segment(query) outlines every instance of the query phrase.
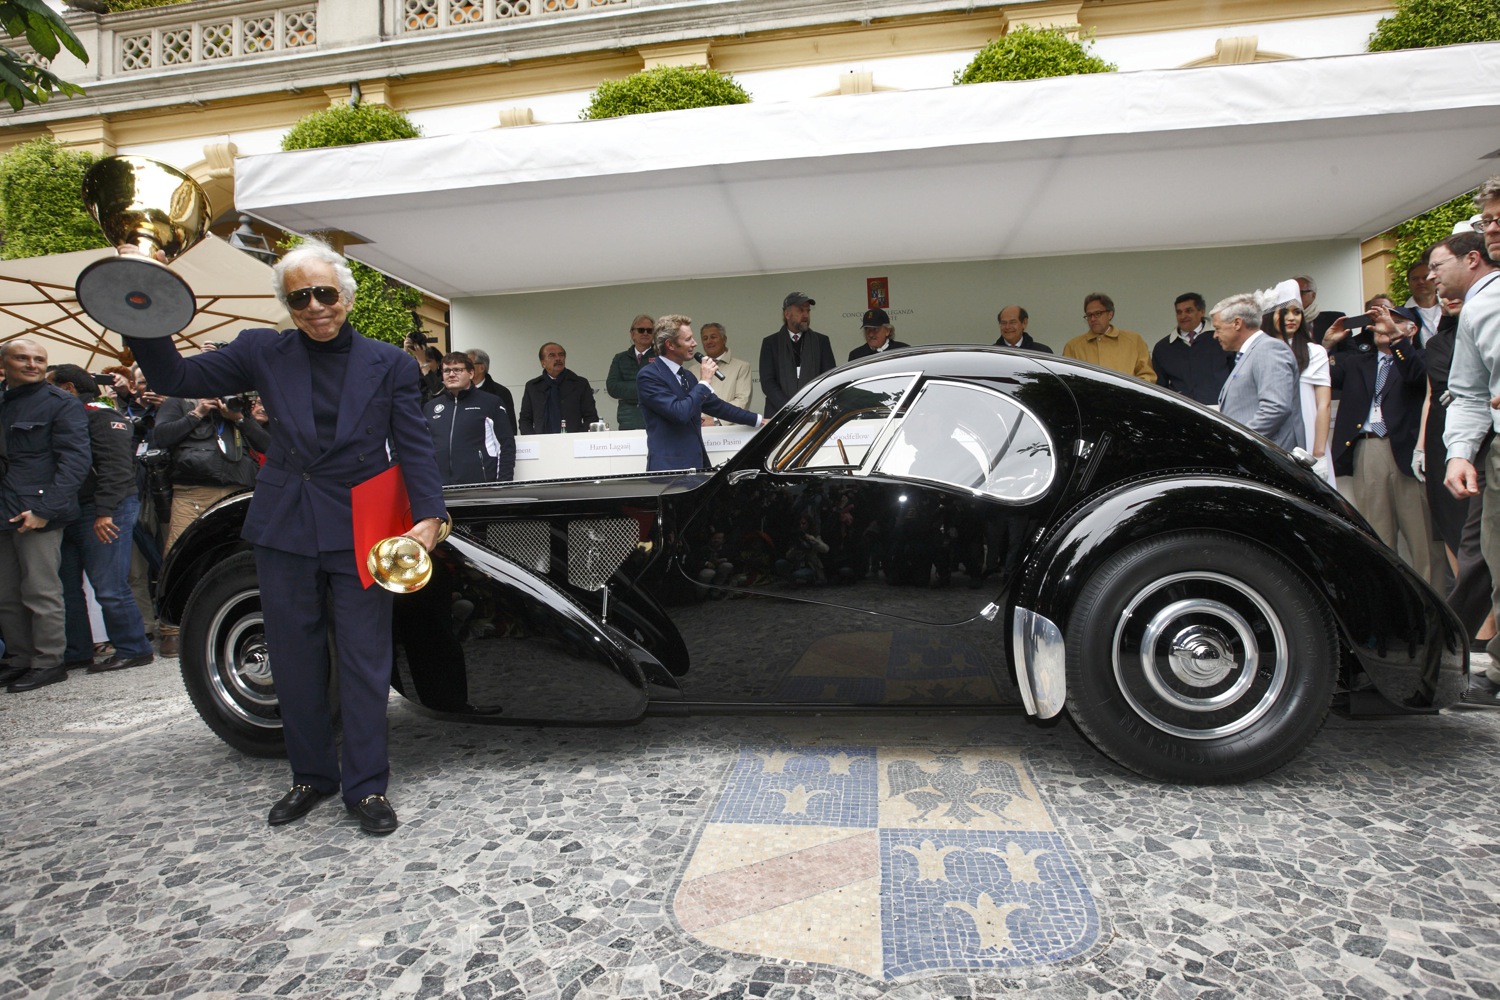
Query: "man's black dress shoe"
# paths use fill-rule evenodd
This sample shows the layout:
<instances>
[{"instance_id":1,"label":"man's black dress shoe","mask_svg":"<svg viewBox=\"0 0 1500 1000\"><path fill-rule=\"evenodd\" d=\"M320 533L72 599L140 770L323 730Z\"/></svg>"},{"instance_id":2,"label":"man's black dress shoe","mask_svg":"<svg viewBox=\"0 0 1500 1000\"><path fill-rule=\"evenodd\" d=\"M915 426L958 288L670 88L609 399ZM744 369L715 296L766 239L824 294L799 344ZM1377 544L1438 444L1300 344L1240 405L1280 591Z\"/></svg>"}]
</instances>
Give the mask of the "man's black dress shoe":
<instances>
[{"instance_id":1,"label":"man's black dress shoe","mask_svg":"<svg viewBox=\"0 0 1500 1000\"><path fill-rule=\"evenodd\" d=\"M88 666L88 673L102 673L136 667L152 663L155 659L154 652L131 657L122 656L118 653L107 660Z\"/></svg>"},{"instance_id":2,"label":"man's black dress shoe","mask_svg":"<svg viewBox=\"0 0 1500 1000\"><path fill-rule=\"evenodd\" d=\"M42 669L30 668L7 686L6 690L11 693L18 693L28 691L62 681L67 679L67 670L60 665L56 667Z\"/></svg>"},{"instance_id":3,"label":"man's black dress shoe","mask_svg":"<svg viewBox=\"0 0 1500 1000\"><path fill-rule=\"evenodd\" d=\"M16 665L6 665L0 668L0 685L7 685L21 677L27 672L27 668Z\"/></svg>"},{"instance_id":4,"label":"man's black dress shoe","mask_svg":"<svg viewBox=\"0 0 1500 1000\"><path fill-rule=\"evenodd\" d=\"M391 805L383 794L373 794L365 797L355 804L346 804L347 811L358 818L363 831L372 835L383 836L391 833L398 827L398 820Z\"/></svg>"},{"instance_id":5,"label":"man's black dress shoe","mask_svg":"<svg viewBox=\"0 0 1500 1000\"><path fill-rule=\"evenodd\" d=\"M268 825L274 826L286 824L305 815L320 801L330 794L320 792L307 785L294 784L288 792L272 806L268 815Z\"/></svg>"}]
</instances>

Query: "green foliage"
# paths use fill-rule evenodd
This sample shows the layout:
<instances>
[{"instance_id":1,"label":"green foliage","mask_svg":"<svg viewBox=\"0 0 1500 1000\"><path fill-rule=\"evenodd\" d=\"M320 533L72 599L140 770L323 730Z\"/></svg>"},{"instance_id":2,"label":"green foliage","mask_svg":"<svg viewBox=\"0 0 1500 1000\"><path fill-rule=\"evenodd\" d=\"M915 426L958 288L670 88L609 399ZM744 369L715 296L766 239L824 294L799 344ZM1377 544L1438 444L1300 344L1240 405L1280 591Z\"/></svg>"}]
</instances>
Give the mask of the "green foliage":
<instances>
[{"instance_id":1,"label":"green foliage","mask_svg":"<svg viewBox=\"0 0 1500 1000\"><path fill-rule=\"evenodd\" d=\"M1062 76L1114 72L1117 66L1091 54L1092 38L1074 39L1063 28L1035 28L1028 25L1018 25L1004 36L985 45L963 71L954 74L954 85L1001 81L1028 80Z\"/></svg>"},{"instance_id":2,"label":"green foliage","mask_svg":"<svg viewBox=\"0 0 1500 1000\"><path fill-rule=\"evenodd\" d=\"M1500 40L1500 0L1396 0L1394 14L1379 21L1368 45L1370 52Z\"/></svg>"},{"instance_id":3,"label":"green foliage","mask_svg":"<svg viewBox=\"0 0 1500 1000\"><path fill-rule=\"evenodd\" d=\"M189 2L191 0L64 0L65 5L71 8L102 14L115 13L149 8L171 6Z\"/></svg>"},{"instance_id":4,"label":"green foliage","mask_svg":"<svg viewBox=\"0 0 1500 1000\"><path fill-rule=\"evenodd\" d=\"M282 150L321 148L418 137L422 135L421 129L410 121L404 112L379 104L340 105L312 113L297 121L282 140Z\"/></svg>"},{"instance_id":5,"label":"green foliage","mask_svg":"<svg viewBox=\"0 0 1500 1000\"><path fill-rule=\"evenodd\" d=\"M1387 234L1397 241L1389 267L1391 296L1399 304L1411 296L1407 280L1407 269L1419 260L1424 252L1437 241L1451 235L1454 224L1469 219L1474 213L1473 192L1469 192L1397 226Z\"/></svg>"},{"instance_id":6,"label":"green foliage","mask_svg":"<svg viewBox=\"0 0 1500 1000\"><path fill-rule=\"evenodd\" d=\"M586 120L601 119L652 112L751 103L751 96L731 76L701 67L661 66L620 79L601 83L579 118Z\"/></svg>"},{"instance_id":7,"label":"green foliage","mask_svg":"<svg viewBox=\"0 0 1500 1000\"><path fill-rule=\"evenodd\" d=\"M93 155L69 150L47 137L20 144L0 159L0 224L6 236L0 258L12 259L104 247L108 245L101 230L85 209L81 195L83 175L96 159Z\"/></svg>"},{"instance_id":8,"label":"green foliage","mask_svg":"<svg viewBox=\"0 0 1500 1000\"><path fill-rule=\"evenodd\" d=\"M0 26L9 38L23 37L38 56L50 62L63 48L86 63L88 59L85 49L59 14L46 5L45 0L0 0ZM61 79L48 69L28 63L20 54L6 46L0 44L0 96L17 112L27 102L43 104L55 93L70 97L84 94L83 89Z\"/></svg>"},{"instance_id":9,"label":"green foliage","mask_svg":"<svg viewBox=\"0 0 1500 1000\"><path fill-rule=\"evenodd\" d=\"M421 292L387 277L375 269L356 261L349 261L357 286L355 304L349 315L349 322L365 336L395 344L399 346L414 327L413 311L422 305L423 299Z\"/></svg>"}]
</instances>

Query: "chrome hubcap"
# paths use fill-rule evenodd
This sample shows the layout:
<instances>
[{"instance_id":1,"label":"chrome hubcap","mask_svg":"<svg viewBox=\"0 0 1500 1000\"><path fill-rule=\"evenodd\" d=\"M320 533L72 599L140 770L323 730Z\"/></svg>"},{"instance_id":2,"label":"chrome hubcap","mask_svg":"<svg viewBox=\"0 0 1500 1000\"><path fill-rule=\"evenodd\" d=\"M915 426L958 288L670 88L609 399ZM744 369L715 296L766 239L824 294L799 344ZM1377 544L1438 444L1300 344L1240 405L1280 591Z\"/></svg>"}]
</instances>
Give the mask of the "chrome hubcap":
<instances>
[{"instance_id":1,"label":"chrome hubcap","mask_svg":"<svg viewBox=\"0 0 1500 1000\"><path fill-rule=\"evenodd\" d=\"M282 725L271 673L258 590L251 590L236 595L217 610L208 629L207 667L210 681L217 699L227 712L247 723L264 728L280 729Z\"/></svg>"},{"instance_id":2,"label":"chrome hubcap","mask_svg":"<svg viewBox=\"0 0 1500 1000\"><path fill-rule=\"evenodd\" d=\"M1169 575L1151 583L1129 603L1116 630L1113 648L1114 670L1121 692L1140 717L1163 732L1189 739L1216 739L1245 730L1265 715L1276 701L1288 676L1288 646L1284 629L1270 604L1249 585L1224 573L1194 572Z\"/></svg>"}]
</instances>

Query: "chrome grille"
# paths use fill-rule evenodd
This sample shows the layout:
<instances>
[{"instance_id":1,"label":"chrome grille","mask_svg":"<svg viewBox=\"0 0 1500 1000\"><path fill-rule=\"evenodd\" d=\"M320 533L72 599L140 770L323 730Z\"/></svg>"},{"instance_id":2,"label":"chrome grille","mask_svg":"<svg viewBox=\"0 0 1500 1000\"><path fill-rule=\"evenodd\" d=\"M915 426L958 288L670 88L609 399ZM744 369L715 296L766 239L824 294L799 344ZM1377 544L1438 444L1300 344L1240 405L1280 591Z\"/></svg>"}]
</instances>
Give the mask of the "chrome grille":
<instances>
[{"instance_id":1,"label":"chrome grille","mask_svg":"<svg viewBox=\"0 0 1500 1000\"><path fill-rule=\"evenodd\" d=\"M636 520L628 518L574 520L568 524L568 581L570 585L590 590L600 589L633 551L640 539L640 526Z\"/></svg>"},{"instance_id":2,"label":"chrome grille","mask_svg":"<svg viewBox=\"0 0 1500 1000\"><path fill-rule=\"evenodd\" d=\"M544 521L504 521L492 523L486 526L483 543L489 548L536 572L547 573L551 568L550 525Z\"/></svg>"}]
</instances>

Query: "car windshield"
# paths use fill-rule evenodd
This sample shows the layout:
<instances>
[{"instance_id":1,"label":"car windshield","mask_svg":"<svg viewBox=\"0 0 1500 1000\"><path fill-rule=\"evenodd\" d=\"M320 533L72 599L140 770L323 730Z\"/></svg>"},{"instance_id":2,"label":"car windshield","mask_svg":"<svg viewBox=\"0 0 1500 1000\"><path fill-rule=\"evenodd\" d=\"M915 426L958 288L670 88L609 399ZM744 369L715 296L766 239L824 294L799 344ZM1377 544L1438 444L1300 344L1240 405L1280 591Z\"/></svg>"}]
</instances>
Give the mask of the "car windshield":
<instances>
[{"instance_id":1,"label":"car windshield","mask_svg":"<svg viewBox=\"0 0 1500 1000\"><path fill-rule=\"evenodd\" d=\"M946 483L1009 501L1025 501L1041 495L1050 486L1055 468L1053 445L1043 426L1031 413L1008 396L980 386L935 381L926 385L907 409L890 444L878 459L876 473Z\"/></svg>"},{"instance_id":2,"label":"car windshield","mask_svg":"<svg viewBox=\"0 0 1500 1000\"><path fill-rule=\"evenodd\" d=\"M826 398L806 414L796 426L772 461L772 468L779 471L837 468L858 468L916 378L914 373L876 379L851 385Z\"/></svg>"}]
</instances>

